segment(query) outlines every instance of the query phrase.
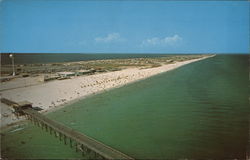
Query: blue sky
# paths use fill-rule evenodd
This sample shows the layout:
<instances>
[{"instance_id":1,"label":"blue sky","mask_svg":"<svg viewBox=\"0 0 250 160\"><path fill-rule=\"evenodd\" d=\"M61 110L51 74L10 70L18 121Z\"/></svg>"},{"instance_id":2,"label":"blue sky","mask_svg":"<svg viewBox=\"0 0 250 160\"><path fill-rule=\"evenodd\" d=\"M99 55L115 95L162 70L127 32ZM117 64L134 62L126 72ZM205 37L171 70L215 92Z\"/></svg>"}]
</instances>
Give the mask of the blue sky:
<instances>
[{"instance_id":1,"label":"blue sky","mask_svg":"<svg viewBox=\"0 0 250 160\"><path fill-rule=\"evenodd\" d=\"M44 52L55 53L249 53L249 8L250 2L244 1L149 1L114 1L60 0L0 0L0 52L36 52L40 53Z\"/></svg>"}]
</instances>

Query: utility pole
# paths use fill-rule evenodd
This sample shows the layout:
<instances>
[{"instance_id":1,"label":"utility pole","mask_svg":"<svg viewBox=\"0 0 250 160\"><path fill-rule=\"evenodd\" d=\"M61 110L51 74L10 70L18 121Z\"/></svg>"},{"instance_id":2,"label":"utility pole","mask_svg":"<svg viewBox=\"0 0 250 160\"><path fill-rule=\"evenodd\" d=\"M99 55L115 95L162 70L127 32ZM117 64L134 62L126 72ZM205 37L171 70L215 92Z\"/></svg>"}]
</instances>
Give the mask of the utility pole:
<instances>
[{"instance_id":1,"label":"utility pole","mask_svg":"<svg viewBox=\"0 0 250 160\"><path fill-rule=\"evenodd\" d=\"M12 75L15 76L15 72L14 63L14 56L15 55L11 54L9 56L12 60L12 68L13 72Z\"/></svg>"}]
</instances>

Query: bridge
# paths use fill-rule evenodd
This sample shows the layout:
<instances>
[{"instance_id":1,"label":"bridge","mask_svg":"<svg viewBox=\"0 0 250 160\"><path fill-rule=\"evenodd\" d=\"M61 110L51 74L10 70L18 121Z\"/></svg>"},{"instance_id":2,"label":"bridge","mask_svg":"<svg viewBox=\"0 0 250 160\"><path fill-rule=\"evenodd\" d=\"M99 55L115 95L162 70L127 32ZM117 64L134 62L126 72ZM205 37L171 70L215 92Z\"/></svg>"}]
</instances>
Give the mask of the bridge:
<instances>
[{"instance_id":1,"label":"bridge","mask_svg":"<svg viewBox=\"0 0 250 160\"><path fill-rule=\"evenodd\" d=\"M17 116L23 116L27 117L27 119L31 121L37 126L48 132L52 135L52 133L55 137L59 138L60 141L64 141L65 146L66 145L68 144L71 148L75 148L76 153L77 152L81 152L83 156L88 158L91 159L122 159L133 160L133 158L110 147L86 135L66 126L60 123L48 118L32 108L32 104L31 103L27 101L21 102L18 103L4 98L1 98L1 102L11 106L13 107Z\"/></svg>"}]
</instances>

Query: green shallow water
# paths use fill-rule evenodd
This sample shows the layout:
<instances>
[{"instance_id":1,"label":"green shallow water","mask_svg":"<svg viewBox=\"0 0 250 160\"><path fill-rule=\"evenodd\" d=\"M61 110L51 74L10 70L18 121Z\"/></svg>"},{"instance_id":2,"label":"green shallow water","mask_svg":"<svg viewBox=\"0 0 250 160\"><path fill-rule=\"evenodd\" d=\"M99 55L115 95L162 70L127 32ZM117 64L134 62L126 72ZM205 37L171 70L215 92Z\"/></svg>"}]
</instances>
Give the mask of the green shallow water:
<instances>
[{"instance_id":1,"label":"green shallow water","mask_svg":"<svg viewBox=\"0 0 250 160\"><path fill-rule=\"evenodd\" d=\"M219 55L212 58L190 64L169 72L164 73L132 84L84 99L57 111L46 115L49 117L88 135L135 158L142 159L150 159L209 158L223 159L228 158L244 158L246 154L248 142L249 122L249 104L248 100L249 92L248 70L249 72L248 55ZM6 131L2 137L2 153L3 157L18 158L81 158L81 155L59 141L45 132L29 123L24 129L16 132Z\"/></svg>"}]
</instances>

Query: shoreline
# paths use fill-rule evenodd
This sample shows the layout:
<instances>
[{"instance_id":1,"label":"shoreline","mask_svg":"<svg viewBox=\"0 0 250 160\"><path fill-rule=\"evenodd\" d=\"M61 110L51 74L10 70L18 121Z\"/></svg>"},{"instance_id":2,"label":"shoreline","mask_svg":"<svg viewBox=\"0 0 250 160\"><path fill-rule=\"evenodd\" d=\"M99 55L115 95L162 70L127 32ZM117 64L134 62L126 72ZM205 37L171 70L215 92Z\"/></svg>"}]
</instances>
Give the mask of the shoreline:
<instances>
[{"instance_id":1,"label":"shoreline","mask_svg":"<svg viewBox=\"0 0 250 160\"><path fill-rule=\"evenodd\" d=\"M92 75L77 77L70 79L59 81L54 81L37 85L14 89L9 90L0 92L2 97L10 99L16 101L22 101L27 100L33 103L33 106L37 106L45 109L40 113L46 114L57 110L65 107L76 102L95 95L98 94L133 83L165 72L173 70L188 64L208 58L215 56L213 55L195 59L188 60L186 61L178 62L171 64L163 65L159 67L143 69L135 68L123 69L125 70L111 72L96 74L98 75ZM1 115L1 121L0 128L2 129L12 127L19 124L21 122L25 122L25 118L17 119L13 114L10 107L1 103L1 114L6 114L9 117L4 117ZM91 82L96 82L94 84Z\"/></svg>"}]
</instances>

